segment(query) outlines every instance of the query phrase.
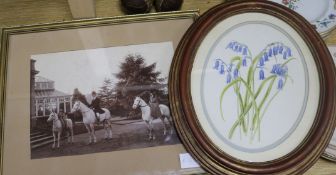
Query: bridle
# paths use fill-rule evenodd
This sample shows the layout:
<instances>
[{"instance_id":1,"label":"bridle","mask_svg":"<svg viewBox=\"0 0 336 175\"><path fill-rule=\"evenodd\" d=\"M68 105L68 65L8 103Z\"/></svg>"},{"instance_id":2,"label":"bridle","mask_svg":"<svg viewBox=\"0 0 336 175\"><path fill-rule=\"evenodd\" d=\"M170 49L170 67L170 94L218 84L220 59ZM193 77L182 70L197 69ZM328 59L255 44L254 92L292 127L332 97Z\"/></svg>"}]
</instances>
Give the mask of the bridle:
<instances>
[{"instance_id":1,"label":"bridle","mask_svg":"<svg viewBox=\"0 0 336 175\"><path fill-rule=\"evenodd\" d=\"M52 121L54 121L54 122L61 119L58 118L60 117L56 117L57 114L53 112L53 113L49 115L52 115Z\"/></svg>"},{"instance_id":2,"label":"bridle","mask_svg":"<svg viewBox=\"0 0 336 175\"><path fill-rule=\"evenodd\" d=\"M76 106L76 111L80 110L81 109L80 104L79 100L78 103L77 101L75 105L79 106L77 108ZM86 111L81 112L83 113L86 113L90 111L90 109Z\"/></svg>"},{"instance_id":3,"label":"bridle","mask_svg":"<svg viewBox=\"0 0 336 175\"><path fill-rule=\"evenodd\" d=\"M140 105L141 99L139 97L137 106L141 107L140 108L148 106L147 104L143 106Z\"/></svg>"}]
</instances>

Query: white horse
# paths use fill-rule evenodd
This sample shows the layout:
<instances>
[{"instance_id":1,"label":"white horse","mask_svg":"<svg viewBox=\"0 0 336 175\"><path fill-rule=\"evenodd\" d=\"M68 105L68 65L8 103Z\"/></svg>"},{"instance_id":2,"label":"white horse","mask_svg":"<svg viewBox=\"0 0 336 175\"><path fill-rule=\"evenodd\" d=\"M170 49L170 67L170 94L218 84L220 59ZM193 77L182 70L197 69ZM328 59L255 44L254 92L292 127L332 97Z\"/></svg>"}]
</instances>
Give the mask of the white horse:
<instances>
[{"instance_id":1,"label":"white horse","mask_svg":"<svg viewBox=\"0 0 336 175\"><path fill-rule=\"evenodd\" d=\"M61 123L60 119L59 119L57 114L53 112L52 111L47 120L47 122L53 121L53 125L52 130L54 141L52 147L53 148L55 148L56 140L56 132L57 134L57 148L61 147L60 146L60 138L63 128L62 124ZM67 126L66 130L67 130L68 143L69 142L73 143L74 139L73 134L73 124L71 119L66 119L65 121Z\"/></svg>"},{"instance_id":2,"label":"white horse","mask_svg":"<svg viewBox=\"0 0 336 175\"><path fill-rule=\"evenodd\" d=\"M93 139L93 143L96 143L96 138L95 134L94 125L97 121L93 110L81 102L77 100L74 104L72 110L71 108L71 113L75 112L76 111L80 111L83 117L83 122L88 132L89 136L89 143L92 143L92 137ZM110 122L111 116L110 111L104 108L102 108L104 111L104 113L99 115L98 120L99 118L99 122L103 122L104 127L105 131L105 139L111 139L112 137L112 127L111 120Z\"/></svg>"},{"instance_id":3,"label":"white horse","mask_svg":"<svg viewBox=\"0 0 336 175\"><path fill-rule=\"evenodd\" d=\"M135 109L138 107L140 107L142 114L142 119L146 122L149 132L149 139L155 139L155 137L153 129L154 126L153 125L154 116L151 116L151 110L149 105L142 99L138 96L135 99L132 107ZM170 134L172 134L173 133L172 120L168 106L167 106L163 104L159 104L160 111L162 115L160 116L155 116L160 118L163 124L164 128L164 134L165 136L167 132L165 118L168 120L168 124L170 129Z\"/></svg>"}]
</instances>

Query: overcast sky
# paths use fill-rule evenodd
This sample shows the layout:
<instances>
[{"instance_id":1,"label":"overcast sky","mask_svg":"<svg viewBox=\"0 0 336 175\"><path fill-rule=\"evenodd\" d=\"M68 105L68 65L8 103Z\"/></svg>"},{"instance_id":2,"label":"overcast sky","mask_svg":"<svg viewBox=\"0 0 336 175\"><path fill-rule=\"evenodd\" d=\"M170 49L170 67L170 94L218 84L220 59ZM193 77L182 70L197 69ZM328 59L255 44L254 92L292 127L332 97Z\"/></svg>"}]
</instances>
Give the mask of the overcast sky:
<instances>
[{"instance_id":1,"label":"overcast sky","mask_svg":"<svg viewBox=\"0 0 336 175\"><path fill-rule=\"evenodd\" d=\"M36 55L32 55L31 58L36 60L36 70L40 71L36 76L41 76L49 79L55 81L55 87L56 89L66 93L72 94L74 88L78 88L82 93L87 94L94 90L98 91L100 86L102 86L104 78L111 78L114 83L118 81L114 75L120 71L119 66L124 59L128 54L138 54L143 56L147 65L157 62L156 70L162 72L161 77L168 77L170 66L174 52L172 42L164 42L162 43L156 43L137 45L115 47L84 50L54 53Z\"/></svg>"}]
</instances>

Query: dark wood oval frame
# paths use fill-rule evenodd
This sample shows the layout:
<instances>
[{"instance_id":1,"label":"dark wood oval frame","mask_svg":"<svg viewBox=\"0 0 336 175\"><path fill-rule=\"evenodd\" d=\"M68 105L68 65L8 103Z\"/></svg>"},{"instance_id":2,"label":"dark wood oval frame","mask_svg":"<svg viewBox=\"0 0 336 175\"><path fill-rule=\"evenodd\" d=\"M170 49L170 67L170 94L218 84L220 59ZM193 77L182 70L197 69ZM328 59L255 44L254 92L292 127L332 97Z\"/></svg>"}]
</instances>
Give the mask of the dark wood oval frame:
<instances>
[{"instance_id":1,"label":"dark wood oval frame","mask_svg":"<svg viewBox=\"0 0 336 175\"><path fill-rule=\"evenodd\" d=\"M169 91L171 103L171 107L176 127L183 143L186 148L201 165L206 171L215 174L301 174L310 168L319 158L328 144L330 140L335 127L336 121L335 111L336 107L336 95L335 91L336 85L336 76L334 64L331 56L326 46L318 33L313 28L309 22L299 15L278 4L272 2L259 0L249 1L244 0L242 1L234 1L221 4L211 9L202 15L188 30L181 41L176 51L173 61L169 79ZM215 25L229 17L239 14L253 12L268 14L284 21L297 31L301 37L307 44L312 54L319 73L320 95L320 99L317 113L315 117L313 125L303 142L295 149L287 155L275 160L260 163L248 162L237 159L222 151L210 140L198 121L197 115L194 109L190 90L191 86L190 77L195 55L204 38Z\"/></svg>"}]
</instances>

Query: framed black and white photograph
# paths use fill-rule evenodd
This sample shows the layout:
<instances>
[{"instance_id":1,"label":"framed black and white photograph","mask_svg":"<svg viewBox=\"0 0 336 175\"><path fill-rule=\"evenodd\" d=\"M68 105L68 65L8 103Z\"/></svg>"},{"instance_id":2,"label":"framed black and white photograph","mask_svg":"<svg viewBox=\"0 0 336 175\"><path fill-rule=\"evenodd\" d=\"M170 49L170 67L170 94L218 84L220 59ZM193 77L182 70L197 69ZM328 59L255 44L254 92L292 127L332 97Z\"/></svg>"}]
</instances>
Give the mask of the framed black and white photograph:
<instances>
[{"instance_id":1,"label":"framed black and white photograph","mask_svg":"<svg viewBox=\"0 0 336 175\"><path fill-rule=\"evenodd\" d=\"M198 11L186 11L124 16L98 19L90 19L28 26L10 27L1 29L1 75L0 79L1 135L1 159L0 174L15 175L25 174L29 175L42 174L54 175L65 174L79 174L83 175L100 174L115 174L134 174L181 173L179 154L186 152L175 131L169 107L168 92L168 78L170 66L174 52L184 33L198 16Z\"/></svg>"},{"instance_id":2,"label":"framed black and white photograph","mask_svg":"<svg viewBox=\"0 0 336 175\"><path fill-rule=\"evenodd\" d=\"M176 144L180 143L173 126L172 120L169 108L168 93L168 79L169 67L174 51L172 42L164 42L160 43L154 43L74 51L32 55L31 60L34 69L31 78L33 86L31 110L31 127L30 138L32 159L57 156L82 154L106 151L124 150ZM88 149L85 145L92 145L92 149Z\"/></svg>"}]
</instances>

